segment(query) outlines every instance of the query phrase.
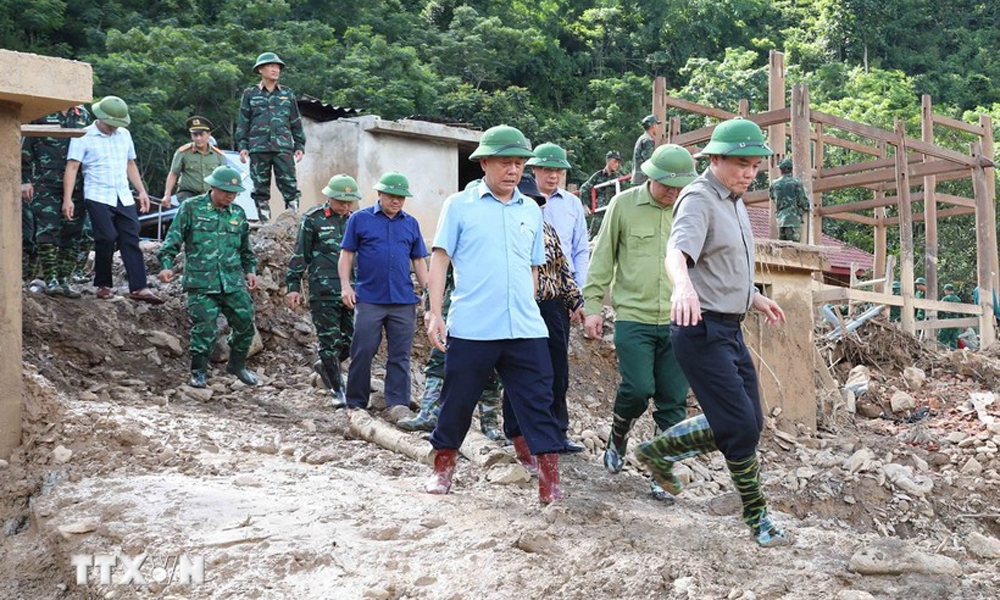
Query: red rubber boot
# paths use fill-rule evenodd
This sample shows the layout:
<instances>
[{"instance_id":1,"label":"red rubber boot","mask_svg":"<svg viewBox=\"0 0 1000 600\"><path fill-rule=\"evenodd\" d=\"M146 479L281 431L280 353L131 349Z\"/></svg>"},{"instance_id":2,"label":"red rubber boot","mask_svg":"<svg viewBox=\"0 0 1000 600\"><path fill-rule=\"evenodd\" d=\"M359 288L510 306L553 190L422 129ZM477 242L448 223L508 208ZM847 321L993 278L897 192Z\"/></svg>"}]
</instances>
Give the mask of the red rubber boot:
<instances>
[{"instance_id":1,"label":"red rubber boot","mask_svg":"<svg viewBox=\"0 0 1000 600\"><path fill-rule=\"evenodd\" d=\"M538 476L539 472L536 459L531 453L523 436L519 436L512 439L513 444L518 462L533 476Z\"/></svg>"},{"instance_id":2,"label":"red rubber boot","mask_svg":"<svg viewBox=\"0 0 1000 600\"><path fill-rule=\"evenodd\" d=\"M537 459L539 475L539 500L544 504L549 504L564 499L567 495L561 490L558 466L559 458L559 454L555 453L538 454Z\"/></svg>"},{"instance_id":3,"label":"red rubber boot","mask_svg":"<svg viewBox=\"0 0 1000 600\"><path fill-rule=\"evenodd\" d=\"M434 471L433 475L427 483L425 487L426 492L432 494L447 494L450 490L454 474L456 469L457 453L457 449L440 449L436 451L434 458Z\"/></svg>"}]
</instances>

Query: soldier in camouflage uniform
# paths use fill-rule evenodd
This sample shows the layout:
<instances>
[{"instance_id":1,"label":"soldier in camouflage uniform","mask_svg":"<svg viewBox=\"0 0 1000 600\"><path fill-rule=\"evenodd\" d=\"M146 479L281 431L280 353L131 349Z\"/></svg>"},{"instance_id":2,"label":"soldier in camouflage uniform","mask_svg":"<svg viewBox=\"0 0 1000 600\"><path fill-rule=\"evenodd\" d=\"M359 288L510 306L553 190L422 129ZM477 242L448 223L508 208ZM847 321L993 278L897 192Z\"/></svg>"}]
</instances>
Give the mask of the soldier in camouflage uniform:
<instances>
[{"instance_id":1,"label":"soldier in camouflage uniform","mask_svg":"<svg viewBox=\"0 0 1000 600\"><path fill-rule=\"evenodd\" d=\"M238 193L245 189L241 184L241 174L234 168L224 166L216 169L205 181L211 185L210 193L191 198L182 203L158 255L163 266L158 278L165 283L171 281L176 257L183 247L185 259L183 284L188 294L187 303L189 316L192 322L190 335L191 373L189 384L193 387L206 387L207 368L217 332L217 319L221 310L232 329L229 337L230 355L227 371L249 386L257 385L258 380L255 374L246 368L246 357L254 336L254 304L249 292L257 288L256 268L257 260L249 243L249 226L242 208L233 203Z\"/></svg>"},{"instance_id":2,"label":"soldier in camouflage uniform","mask_svg":"<svg viewBox=\"0 0 1000 600\"><path fill-rule=\"evenodd\" d=\"M425 380L424 393L419 412L414 418L402 420L397 423L398 428L408 431L432 431L436 425L440 408L440 397L444 382L446 354L433 347L424 368ZM478 402L481 431L493 441L505 440L505 436L499 426L499 413L501 405L501 384L495 369L490 375ZM443 301L442 318L446 319L451 300L451 294L455 287L453 267L449 265L447 273ZM428 298L425 293L425 308L428 308Z\"/></svg>"},{"instance_id":3,"label":"soldier in camouflage uniform","mask_svg":"<svg viewBox=\"0 0 1000 600\"><path fill-rule=\"evenodd\" d=\"M616 188L612 186L597 188L596 193L596 206L591 206L592 189L601 184L617 179L622 176L618 171L621 164L621 157L617 150L611 150L606 155L606 167L596 172L581 186L579 195L584 206L587 217L588 230L590 239L595 238L603 221L604 211L597 212L597 210L606 207L616 192Z\"/></svg>"},{"instance_id":4,"label":"soldier in camouflage uniform","mask_svg":"<svg viewBox=\"0 0 1000 600\"><path fill-rule=\"evenodd\" d=\"M301 279L308 270L310 309L319 344L319 360L312 367L321 377L327 388L333 391L335 409L347 406L340 363L349 357L354 328L354 311L342 303L338 263L347 220L352 211L353 203L362 199L356 179L348 175L340 174L330 179L323 193L330 198L329 202L311 208L302 218L295 250L288 267L286 277L287 287L286 302L290 309L301 303Z\"/></svg>"},{"instance_id":5,"label":"soldier in camouflage uniform","mask_svg":"<svg viewBox=\"0 0 1000 600\"><path fill-rule=\"evenodd\" d=\"M171 197L174 187L178 185L177 198L179 203L190 197L207 193L210 189L204 179L218 167L226 164L224 153L210 143L212 124L208 119L200 116L193 116L187 120L187 126L192 142L179 147L175 153L166 179L161 207L167 210L171 205Z\"/></svg>"},{"instance_id":6,"label":"soldier in camouflage uniform","mask_svg":"<svg viewBox=\"0 0 1000 600\"><path fill-rule=\"evenodd\" d=\"M793 165L791 158L785 158L779 165L779 169L782 175L771 184L769 190L770 199L775 203L775 210L780 240L799 242L801 227L803 220L803 213L810 210L810 204L802 184L800 180L792 176Z\"/></svg>"},{"instance_id":7,"label":"soldier in camouflage uniform","mask_svg":"<svg viewBox=\"0 0 1000 600\"><path fill-rule=\"evenodd\" d=\"M656 147L656 140L658 132L657 126L662 122L654 115L650 114L642 119L641 124L645 131L636 141L634 148L633 159L633 168L631 182L633 187L638 186L645 183L648 178L643 172L640 167L646 161L650 159Z\"/></svg>"},{"instance_id":8,"label":"soldier in camouflage uniform","mask_svg":"<svg viewBox=\"0 0 1000 600\"><path fill-rule=\"evenodd\" d=\"M21 146L22 174L22 195L28 202L34 227L34 243L43 278L46 283L45 292L50 295L61 295L71 298L80 298L80 293L72 287L70 277L75 266L81 243L85 215L82 185L76 185L73 200L75 208L72 218L66 218L62 213L63 183L70 138L38 137L24 137ZM33 123L71 129L82 129L90 123L90 116L84 107L78 106L62 112L53 113ZM35 269L28 263L25 276Z\"/></svg>"},{"instance_id":9,"label":"soldier in camouflage uniform","mask_svg":"<svg viewBox=\"0 0 1000 600\"><path fill-rule=\"evenodd\" d=\"M957 349L959 336L961 332L958 328L943 328L938 330L938 342L944 345L951 349ZM946 295L940 300L946 302L961 303L961 299L955 292L953 284L949 283L944 286L944 291ZM951 319L960 318L962 315L956 313L944 312L939 312L939 318L944 319Z\"/></svg>"},{"instance_id":10,"label":"soldier in camouflage uniform","mask_svg":"<svg viewBox=\"0 0 1000 600\"><path fill-rule=\"evenodd\" d=\"M252 194L262 223L271 219L269 206L272 168L277 186L283 197L287 209L297 210L300 193L297 187L295 163L301 160L305 149L305 136L295 94L290 88L277 84L285 63L273 52L266 52L259 55L253 70L261 75L261 82L246 89L242 96L235 137L242 163L250 159L250 173L254 186Z\"/></svg>"},{"instance_id":11,"label":"soldier in camouflage uniform","mask_svg":"<svg viewBox=\"0 0 1000 600\"><path fill-rule=\"evenodd\" d=\"M29 291L36 293L43 291L44 287L39 287L37 282L33 282L37 265L37 257L34 239L34 219L30 204L32 189L30 184L22 183L21 189L22 195L22 282L28 286Z\"/></svg>"}]
</instances>

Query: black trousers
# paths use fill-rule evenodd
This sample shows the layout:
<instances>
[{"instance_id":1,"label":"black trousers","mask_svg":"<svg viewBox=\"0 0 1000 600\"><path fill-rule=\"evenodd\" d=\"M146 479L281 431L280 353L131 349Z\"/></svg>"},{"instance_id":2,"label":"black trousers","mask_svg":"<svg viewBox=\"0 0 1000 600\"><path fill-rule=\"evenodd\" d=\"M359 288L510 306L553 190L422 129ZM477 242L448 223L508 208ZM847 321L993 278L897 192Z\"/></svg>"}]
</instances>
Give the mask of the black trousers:
<instances>
[{"instance_id":1,"label":"black trousers","mask_svg":"<svg viewBox=\"0 0 1000 600\"><path fill-rule=\"evenodd\" d=\"M697 325L682 327L672 323L671 335L676 358L698 400L715 436L718 447L727 460L740 461L756 453L756 449L763 426L763 421L756 370L743 337L740 322L726 321L707 315Z\"/></svg>"},{"instance_id":2,"label":"black trousers","mask_svg":"<svg viewBox=\"0 0 1000 600\"><path fill-rule=\"evenodd\" d=\"M553 399L552 410L561 431L566 432L569 427L569 419L566 395L568 390L569 378L568 346L569 338L569 315L564 303L559 299L542 301L538 303L542 318L546 324L548 331L547 345L552 365L553 375Z\"/></svg>"},{"instance_id":3,"label":"black trousers","mask_svg":"<svg viewBox=\"0 0 1000 600\"><path fill-rule=\"evenodd\" d=\"M93 231L95 255L95 274L94 285L98 287L113 287L112 260L116 246L120 252L128 278L129 290L134 292L148 287L144 260L139 244L139 231L138 210L136 205L123 206L120 199L115 207L90 200L85 200L86 208L90 217Z\"/></svg>"}]
</instances>

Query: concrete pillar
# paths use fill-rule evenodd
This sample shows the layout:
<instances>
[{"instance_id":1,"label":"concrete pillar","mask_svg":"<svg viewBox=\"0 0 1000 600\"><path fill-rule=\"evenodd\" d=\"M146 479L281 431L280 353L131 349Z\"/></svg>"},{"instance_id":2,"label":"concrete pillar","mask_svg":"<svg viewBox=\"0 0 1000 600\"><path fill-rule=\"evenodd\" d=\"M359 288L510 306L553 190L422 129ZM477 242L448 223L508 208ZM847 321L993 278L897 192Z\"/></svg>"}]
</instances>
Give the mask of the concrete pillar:
<instances>
[{"instance_id":1,"label":"concrete pillar","mask_svg":"<svg viewBox=\"0 0 1000 600\"><path fill-rule=\"evenodd\" d=\"M0 418L0 457L7 457L20 444L21 426L22 355L21 240L20 155L20 105L0 101L0 358Z\"/></svg>"}]
</instances>

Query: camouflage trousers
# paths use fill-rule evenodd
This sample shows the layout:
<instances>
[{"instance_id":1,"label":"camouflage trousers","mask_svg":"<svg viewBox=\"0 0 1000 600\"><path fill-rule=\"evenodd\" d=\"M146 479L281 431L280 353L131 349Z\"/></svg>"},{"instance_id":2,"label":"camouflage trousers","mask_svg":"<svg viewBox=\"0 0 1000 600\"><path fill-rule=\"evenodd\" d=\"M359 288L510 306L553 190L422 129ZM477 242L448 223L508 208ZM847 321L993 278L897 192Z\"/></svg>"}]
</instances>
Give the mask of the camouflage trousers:
<instances>
[{"instance_id":1,"label":"camouflage trousers","mask_svg":"<svg viewBox=\"0 0 1000 600\"><path fill-rule=\"evenodd\" d=\"M34 240L34 217L28 202L22 202L22 280L28 282L34 279L36 268L37 258Z\"/></svg>"},{"instance_id":2,"label":"camouflage trousers","mask_svg":"<svg viewBox=\"0 0 1000 600\"><path fill-rule=\"evenodd\" d=\"M226 317L231 329L228 340L232 355L246 355L250 347L254 334L254 304L248 290L243 289L229 293L207 293L189 292L187 299L188 314L191 321L190 340L190 351L193 356L208 356L212 351L217 334L217 320L220 312Z\"/></svg>"},{"instance_id":3,"label":"camouflage trousers","mask_svg":"<svg viewBox=\"0 0 1000 600\"><path fill-rule=\"evenodd\" d=\"M605 212L599 212L588 216L587 218L589 227L589 232L588 234L590 241L596 238L600 230L604 218Z\"/></svg>"},{"instance_id":4,"label":"camouflage trousers","mask_svg":"<svg viewBox=\"0 0 1000 600\"><path fill-rule=\"evenodd\" d=\"M31 202L27 204L31 213L31 226L30 233L33 237L33 254L37 254L41 275L46 280L68 278L77 262L77 255L84 238L84 225L87 213L82 197L74 198L74 218L68 219L61 214L62 190L49 186L38 186ZM23 237L27 234L22 232Z\"/></svg>"},{"instance_id":5,"label":"camouflage trousers","mask_svg":"<svg viewBox=\"0 0 1000 600\"><path fill-rule=\"evenodd\" d=\"M259 152L250 155L250 175L253 182L254 188L251 194L259 214L259 221L264 222L270 220L270 208L271 177L273 169L275 182L282 196L287 207L293 202L297 202L300 196L297 184L294 155L290 153Z\"/></svg>"},{"instance_id":6,"label":"camouflage trousers","mask_svg":"<svg viewBox=\"0 0 1000 600\"><path fill-rule=\"evenodd\" d=\"M310 295L309 302L312 319L319 343L319 356L322 358L329 357L341 362L350 357L350 349L354 331L354 311L344 305L339 294L335 295Z\"/></svg>"},{"instance_id":7,"label":"camouflage trousers","mask_svg":"<svg viewBox=\"0 0 1000 600\"><path fill-rule=\"evenodd\" d=\"M424 400L420 409L424 412L424 405L428 406L428 412L433 411L435 418L440 407L439 401L444 380L446 354L435 348L431 352L423 371L426 377ZM490 375L480 396L478 405L480 413L480 419L494 424L498 423L501 405L502 385L495 369Z\"/></svg>"}]
</instances>

